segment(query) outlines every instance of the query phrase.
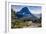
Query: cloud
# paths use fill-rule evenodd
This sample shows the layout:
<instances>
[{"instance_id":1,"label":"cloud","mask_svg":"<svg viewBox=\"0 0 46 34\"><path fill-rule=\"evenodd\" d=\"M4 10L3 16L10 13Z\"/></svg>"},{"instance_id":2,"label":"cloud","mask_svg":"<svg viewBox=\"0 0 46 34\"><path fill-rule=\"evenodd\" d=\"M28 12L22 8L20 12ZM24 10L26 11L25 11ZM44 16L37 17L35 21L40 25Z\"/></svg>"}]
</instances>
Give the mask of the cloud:
<instances>
[{"instance_id":1,"label":"cloud","mask_svg":"<svg viewBox=\"0 0 46 34\"><path fill-rule=\"evenodd\" d=\"M34 14L41 14L41 11L37 10L39 11L34 10L30 10L31 13Z\"/></svg>"}]
</instances>

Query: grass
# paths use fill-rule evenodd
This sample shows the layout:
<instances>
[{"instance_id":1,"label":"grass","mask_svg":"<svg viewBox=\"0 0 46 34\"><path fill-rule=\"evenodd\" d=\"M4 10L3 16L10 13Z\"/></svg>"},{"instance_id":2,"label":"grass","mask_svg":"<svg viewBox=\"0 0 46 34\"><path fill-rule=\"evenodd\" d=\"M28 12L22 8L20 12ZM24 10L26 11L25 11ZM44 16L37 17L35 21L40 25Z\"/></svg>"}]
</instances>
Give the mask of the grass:
<instances>
[{"instance_id":1,"label":"grass","mask_svg":"<svg viewBox=\"0 0 46 34\"><path fill-rule=\"evenodd\" d=\"M11 24L12 26L10 27L15 28L19 28L28 27L29 26L28 22L30 21L25 21L19 20L15 20L15 22L11 22ZM31 25L31 24L30 23L30 25Z\"/></svg>"}]
</instances>

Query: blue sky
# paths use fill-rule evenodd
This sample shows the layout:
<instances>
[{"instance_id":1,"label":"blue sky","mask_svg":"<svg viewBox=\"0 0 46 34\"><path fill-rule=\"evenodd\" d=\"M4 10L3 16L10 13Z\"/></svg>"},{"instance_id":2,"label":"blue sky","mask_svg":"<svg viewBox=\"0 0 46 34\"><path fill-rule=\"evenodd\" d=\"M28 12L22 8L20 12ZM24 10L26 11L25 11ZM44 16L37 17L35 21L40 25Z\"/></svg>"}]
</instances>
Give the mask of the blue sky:
<instances>
[{"instance_id":1,"label":"blue sky","mask_svg":"<svg viewBox=\"0 0 46 34\"><path fill-rule=\"evenodd\" d=\"M36 15L37 13L37 15L41 14L41 6L30 6L18 5L12 5L11 7L15 12L19 12L22 8L27 7L32 14ZM39 16L38 15L38 17L39 17Z\"/></svg>"}]
</instances>

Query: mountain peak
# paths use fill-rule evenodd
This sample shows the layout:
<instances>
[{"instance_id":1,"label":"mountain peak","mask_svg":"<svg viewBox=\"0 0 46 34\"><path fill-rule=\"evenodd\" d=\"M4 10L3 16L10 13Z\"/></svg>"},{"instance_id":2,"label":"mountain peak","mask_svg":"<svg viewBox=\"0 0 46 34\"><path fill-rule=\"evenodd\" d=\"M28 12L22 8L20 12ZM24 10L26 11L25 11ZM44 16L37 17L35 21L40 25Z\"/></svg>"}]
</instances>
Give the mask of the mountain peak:
<instances>
[{"instance_id":1,"label":"mountain peak","mask_svg":"<svg viewBox=\"0 0 46 34\"><path fill-rule=\"evenodd\" d=\"M18 18L26 17L29 16L33 18L34 17L35 19L35 16L31 13L27 7L22 8L19 12L16 13L18 14L16 14Z\"/></svg>"},{"instance_id":2,"label":"mountain peak","mask_svg":"<svg viewBox=\"0 0 46 34\"><path fill-rule=\"evenodd\" d=\"M25 13L29 14L30 12L28 8L26 7L22 8L20 11L21 13Z\"/></svg>"}]
</instances>

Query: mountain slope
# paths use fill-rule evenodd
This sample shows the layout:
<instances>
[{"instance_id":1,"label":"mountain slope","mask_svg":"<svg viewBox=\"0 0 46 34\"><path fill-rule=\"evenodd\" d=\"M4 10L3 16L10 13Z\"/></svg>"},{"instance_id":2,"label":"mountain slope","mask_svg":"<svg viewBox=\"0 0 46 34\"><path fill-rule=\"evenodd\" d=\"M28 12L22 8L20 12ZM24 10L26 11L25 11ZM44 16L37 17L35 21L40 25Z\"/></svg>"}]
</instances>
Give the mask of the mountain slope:
<instances>
[{"instance_id":1,"label":"mountain slope","mask_svg":"<svg viewBox=\"0 0 46 34\"><path fill-rule=\"evenodd\" d=\"M29 10L27 7L25 7L20 10L20 11L16 13L16 15L18 18L23 20L24 19L28 19L26 20L31 19L37 19Z\"/></svg>"}]
</instances>

